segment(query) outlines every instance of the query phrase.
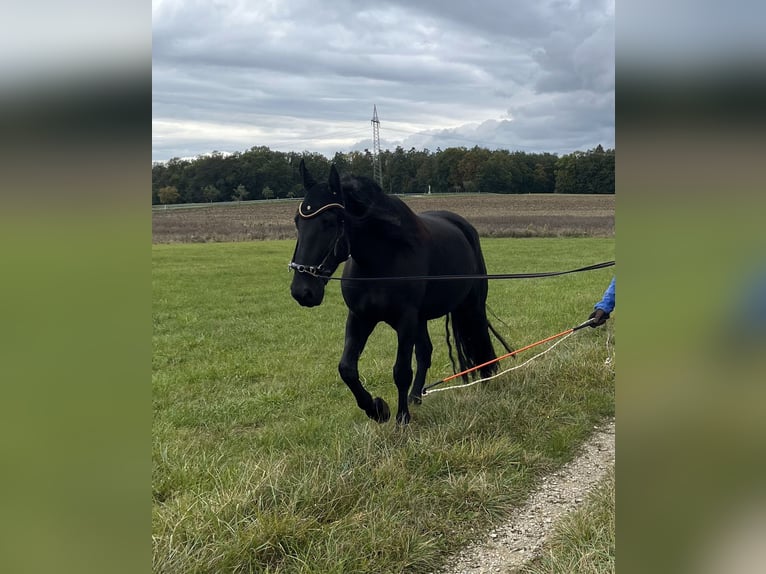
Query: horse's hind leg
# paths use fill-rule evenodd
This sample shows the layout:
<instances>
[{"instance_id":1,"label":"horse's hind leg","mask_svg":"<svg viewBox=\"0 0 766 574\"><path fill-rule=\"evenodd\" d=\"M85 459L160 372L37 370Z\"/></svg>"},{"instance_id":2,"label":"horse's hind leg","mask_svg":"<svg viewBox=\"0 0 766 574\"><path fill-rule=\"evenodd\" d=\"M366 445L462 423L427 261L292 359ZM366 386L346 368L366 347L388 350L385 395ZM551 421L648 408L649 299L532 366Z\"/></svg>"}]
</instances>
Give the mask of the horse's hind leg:
<instances>
[{"instance_id":1,"label":"horse's hind leg","mask_svg":"<svg viewBox=\"0 0 766 574\"><path fill-rule=\"evenodd\" d=\"M358 367L359 359L369 337L375 326L374 322L366 321L349 312L347 319L344 348L338 368L341 377L353 394L359 407L364 410L368 417L380 423L386 422L390 417L390 411L388 406L382 398L377 397L373 399L369 392L363 387L359 378Z\"/></svg>"},{"instance_id":2,"label":"horse's hind leg","mask_svg":"<svg viewBox=\"0 0 766 574\"><path fill-rule=\"evenodd\" d=\"M415 344L415 353L417 368L412 388L409 395L409 402L415 404L421 404L422 390L424 386L427 372L431 365L433 346L428 331L426 321L422 321L418 327L418 332Z\"/></svg>"},{"instance_id":3,"label":"horse's hind leg","mask_svg":"<svg viewBox=\"0 0 766 574\"><path fill-rule=\"evenodd\" d=\"M408 392L412 383L413 372L412 365L413 348L417 339L419 324L415 311L404 315L395 327L397 332L398 342L397 356L393 371L394 380L398 391L398 398L397 423L406 424L410 422L410 415L408 407Z\"/></svg>"}]
</instances>

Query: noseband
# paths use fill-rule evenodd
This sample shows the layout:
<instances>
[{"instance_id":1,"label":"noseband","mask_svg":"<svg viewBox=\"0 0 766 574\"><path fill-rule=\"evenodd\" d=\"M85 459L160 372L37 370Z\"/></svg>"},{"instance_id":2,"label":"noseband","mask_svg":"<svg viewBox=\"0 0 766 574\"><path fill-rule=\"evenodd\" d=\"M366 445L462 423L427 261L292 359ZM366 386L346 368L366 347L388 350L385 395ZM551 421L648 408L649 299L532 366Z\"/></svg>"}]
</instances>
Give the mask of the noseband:
<instances>
[{"instance_id":1,"label":"noseband","mask_svg":"<svg viewBox=\"0 0 766 574\"><path fill-rule=\"evenodd\" d=\"M340 231L331 243L327 253L319 265L307 265L296 263L294 260L298 245L296 245L292 260L288 265L288 270L304 273L317 277L326 279L330 277L334 271L324 267L330 256L336 253L340 242L344 237L345 229L342 218L340 219ZM303 203L300 203L298 211L299 216L304 219L309 219L328 209L337 208L344 209L344 205L337 203L331 203L323 206L311 213L311 206L307 205L304 213L304 208Z\"/></svg>"}]
</instances>

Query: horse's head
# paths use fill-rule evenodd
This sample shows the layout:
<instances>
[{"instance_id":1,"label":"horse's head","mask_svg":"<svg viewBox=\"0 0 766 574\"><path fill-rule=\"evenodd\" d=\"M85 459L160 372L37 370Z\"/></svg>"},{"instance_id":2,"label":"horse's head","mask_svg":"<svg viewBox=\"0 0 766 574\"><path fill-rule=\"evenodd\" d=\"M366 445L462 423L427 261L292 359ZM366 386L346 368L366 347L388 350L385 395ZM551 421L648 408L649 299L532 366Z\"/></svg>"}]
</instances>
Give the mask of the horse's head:
<instances>
[{"instance_id":1,"label":"horse's head","mask_svg":"<svg viewBox=\"0 0 766 574\"><path fill-rule=\"evenodd\" d=\"M299 167L305 190L304 200L300 204L295 217L298 238L290 268L295 272L291 286L291 294L301 306L313 307L321 304L328 279L341 263L348 258L349 248L344 225L344 209L339 174L333 164L328 183L317 183L309 173L302 159Z\"/></svg>"}]
</instances>

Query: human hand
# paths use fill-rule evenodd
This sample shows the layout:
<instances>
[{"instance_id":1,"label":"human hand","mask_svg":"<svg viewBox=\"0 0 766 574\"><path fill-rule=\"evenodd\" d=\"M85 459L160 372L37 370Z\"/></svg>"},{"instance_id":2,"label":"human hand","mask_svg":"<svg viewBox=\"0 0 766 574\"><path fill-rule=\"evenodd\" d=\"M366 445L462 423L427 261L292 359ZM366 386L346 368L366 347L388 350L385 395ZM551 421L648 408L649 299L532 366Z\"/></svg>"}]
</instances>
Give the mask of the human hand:
<instances>
[{"instance_id":1,"label":"human hand","mask_svg":"<svg viewBox=\"0 0 766 574\"><path fill-rule=\"evenodd\" d=\"M592 320L590 324L592 328L602 325L610 318L610 314L601 309L596 309L587 317Z\"/></svg>"}]
</instances>

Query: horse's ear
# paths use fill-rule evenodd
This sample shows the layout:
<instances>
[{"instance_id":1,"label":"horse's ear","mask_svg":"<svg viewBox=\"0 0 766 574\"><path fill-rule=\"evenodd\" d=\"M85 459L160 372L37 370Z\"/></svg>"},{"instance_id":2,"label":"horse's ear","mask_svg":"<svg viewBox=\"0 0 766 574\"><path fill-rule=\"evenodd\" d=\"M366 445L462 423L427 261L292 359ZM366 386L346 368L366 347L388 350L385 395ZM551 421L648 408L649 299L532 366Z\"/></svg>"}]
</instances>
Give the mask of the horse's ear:
<instances>
[{"instance_id":1,"label":"horse's ear","mask_svg":"<svg viewBox=\"0 0 766 574\"><path fill-rule=\"evenodd\" d=\"M302 158L299 165L299 171L301 175L303 181L304 189L308 190L315 186L316 182L306 168L305 163Z\"/></svg>"},{"instance_id":2,"label":"horse's ear","mask_svg":"<svg viewBox=\"0 0 766 574\"><path fill-rule=\"evenodd\" d=\"M329 177L329 185L330 189L334 195L342 196L340 181L340 176L334 163L331 166Z\"/></svg>"}]
</instances>

